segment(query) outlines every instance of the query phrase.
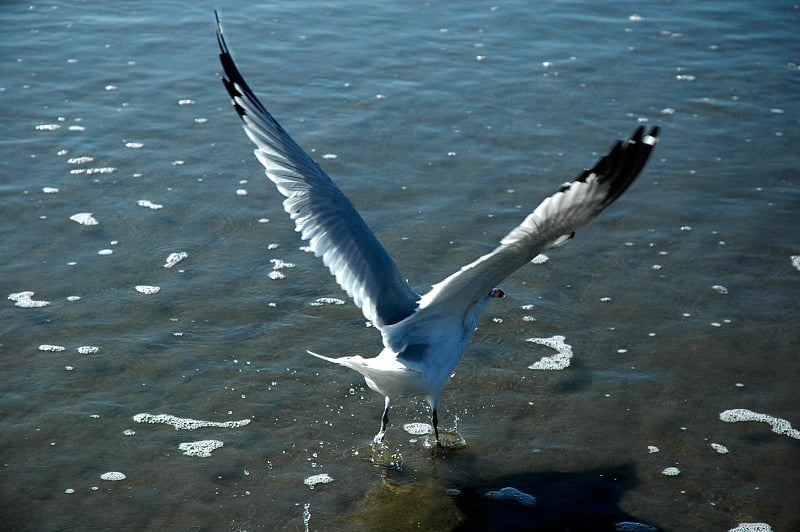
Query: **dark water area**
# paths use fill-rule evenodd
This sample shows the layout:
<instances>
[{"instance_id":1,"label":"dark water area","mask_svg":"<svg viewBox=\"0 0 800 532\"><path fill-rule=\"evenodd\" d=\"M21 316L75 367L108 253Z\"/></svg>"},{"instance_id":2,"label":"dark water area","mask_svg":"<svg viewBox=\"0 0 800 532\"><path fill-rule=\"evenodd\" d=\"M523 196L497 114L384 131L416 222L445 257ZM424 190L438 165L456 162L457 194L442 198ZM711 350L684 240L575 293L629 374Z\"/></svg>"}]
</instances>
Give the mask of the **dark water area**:
<instances>
[{"instance_id":1,"label":"dark water area","mask_svg":"<svg viewBox=\"0 0 800 532\"><path fill-rule=\"evenodd\" d=\"M267 3L91 2L3 3L0 88L0 379L0 530L356 530L430 528L445 530L800 530L800 177L800 8L785 2L607 4L588 2L467 4ZM306 251L256 159L220 83L212 9L220 9L227 39L242 72L272 113L338 182L419 292L487 251L545 197L641 124L661 126L663 135L646 170L624 197L541 264L530 264L502 283L507 298L492 302L480 319L475 338L441 395L440 424L463 435L467 448L453 452L429 451L413 423L429 422L423 399L397 400L386 438L391 450L376 463L370 447L384 401L356 373L310 357L307 349L330 356L378 354L382 342L318 259ZM558 336L573 350L569 366L555 372L529 368L557 351L530 340Z\"/></svg>"}]
</instances>

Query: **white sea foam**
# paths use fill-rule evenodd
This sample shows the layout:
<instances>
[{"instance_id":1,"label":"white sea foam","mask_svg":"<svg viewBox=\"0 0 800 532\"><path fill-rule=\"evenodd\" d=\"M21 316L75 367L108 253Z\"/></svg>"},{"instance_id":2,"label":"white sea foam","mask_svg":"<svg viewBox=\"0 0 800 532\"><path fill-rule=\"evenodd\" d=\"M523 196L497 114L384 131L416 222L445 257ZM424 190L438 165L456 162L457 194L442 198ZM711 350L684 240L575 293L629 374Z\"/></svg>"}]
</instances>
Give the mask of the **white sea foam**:
<instances>
[{"instance_id":1,"label":"white sea foam","mask_svg":"<svg viewBox=\"0 0 800 532\"><path fill-rule=\"evenodd\" d=\"M146 200L138 200L136 205L154 210L158 210L163 208L163 205L151 202L152 201Z\"/></svg>"},{"instance_id":2,"label":"white sea foam","mask_svg":"<svg viewBox=\"0 0 800 532\"><path fill-rule=\"evenodd\" d=\"M70 220L71 220L81 225L91 226L98 225L99 222L94 218L92 213L85 212L83 213L78 213L70 216Z\"/></svg>"},{"instance_id":3,"label":"white sea foam","mask_svg":"<svg viewBox=\"0 0 800 532\"><path fill-rule=\"evenodd\" d=\"M199 441L180 443L179 448L183 453L184 455L191 456L202 457L200 458L210 457L212 452L217 449L224 446L224 442L217 440L199 440Z\"/></svg>"},{"instance_id":4,"label":"white sea foam","mask_svg":"<svg viewBox=\"0 0 800 532\"><path fill-rule=\"evenodd\" d=\"M727 288L721 285L717 284L718 285L713 285L711 288L718 293L724 295L728 294L729 292Z\"/></svg>"},{"instance_id":5,"label":"white sea foam","mask_svg":"<svg viewBox=\"0 0 800 532\"><path fill-rule=\"evenodd\" d=\"M794 255L789 257L792 265L796 270L800 271L800 255Z\"/></svg>"},{"instance_id":6,"label":"white sea foam","mask_svg":"<svg viewBox=\"0 0 800 532\"><path fill-rule=\"evenodd\" d=\"M485 497L497 500L510 500L515 501L524 506L531 507L535 506L536 498L513 487L504 487L499 490L493 491L488 491L483 494Z\"/></svg>"},{"instance_id":7,"label":"white sea foam","mask_svg":"<svg viewBox=\"0 0 800 532\"><path fill-rule=\"evenodd\" d=\"M648 453L652 454L653 453L657 453L661 450L656 446L651 445L649 446L648 447Z\"/></svg>"},{"instance_id":8,"label":"white sea foam","mask_svg":"<svg viewBox=\"0 0 800 532\"><path fill-rule=\"evenodd\" d=\"M92 168L81 168L70 170L70 175L84 175L105 174L109 174L114 173L118 170L114 167L96 167Z\"/></svg>"},{"instance_id":9,"label":"white sea foam","mask_svg":"<svg viewBox=\"0 0 800 532\"><path fill-rule=\"evenodd\" d=\"M715 443L711 443L710 445L714 450L720 454L727 454L730 450L725 446L721 444Z\"/></svg>"},{"instance_id":10,"label":"white sea foam","mask_svg":"<svg viewBox=\"0 0 800 532\"><path fill-rule=\"evenodd\" d=\"M680 474L680 470L676 467L668 467L662 470L662 474L666 476L677 476Z\"/></svg>"},{"instance_id":11,"label":"white sea foam","mask_svg":"<svg viewBox=\"0 0 800 532\"><path fill-rule=\"evenodd\" d=\"M34 292L32 291L22 291L24 292L12 293L6 298L15 302L15 306L23 308L37 308L50 305L50 301L38 300L33 300Z\"/></svg>"},{"instance_id":12,"label":"white sea foam","mask_svg":"<svg viewBox=\"0 0 800 532\"><path fill-rule=\"evenodd\" d=\"M273 270L277 270L294 268L296 265L290 262L285 262L279 259L270 259L270 261L273 265Z\"/></svg>"},{"instance_id":13,"label":"white sea foam","mask_svg":"<svg viewBox=\"0 0 800 532\"><path fill-rule=\"evenodd\" d=\"M308 477L304 480L304 484L308 486L310 489L314 489L317 484L321 484L333 482L334 479L329 475L325 473L319 474Z\"/></svg>"},{"instance_id":14,"label":"white sea foam","mask_svg":"<svg viewBox=\"0 0 800 532\"><path fill-rule=\"evenodd\" d=\"M51 352L62 352L66 350L64 346L48 344L43 344L38 346L38 350L42 351Z\"/></svg>"},{"instance_id":15,"label":"white sea foam","mask_svg":"<svg viewBox=\"0 0 800 532\"><path fill-rule=\"evenodd\" d=\"M429 435L432 431L432 426L427 423L418 423L408 423L403 425L403 429L408 433L412 435Z\"/></svg>"},{"instance_id":16,"label":"white sea foam","mask_svg":"<svg viewBox=\"0 0 800 532\"><path fill-rule=\"evenodd\" d=\"M135 288L136 291L143 294L148 295L156 294L160 291L160 287L156 286L146 285L137 285Z\"/></svg>"},{"instance_id":17,"label":"white sea foam","mask_svg":"<svg viewBox=\"0 0 800 532\"><path fill-rule=\"evenodd\" d=\"M341 299L337 298L327 297L323 297L315 300L314 302L310 303L310 305L315 306L321 306L326 304L335 305L344 305L345 301Z\"/></svg>"},{"instance_id":18,"label":"white sea foam","mask_svg":"<svg viewBox=\"0 0 800 532\"><path fill-rule=\"evenodd\" d=\"M132 149L141 149L144 145L143 143L137 142L126 142L125 147Z\"/></svg>"},{"instance_id":19,"label":"white sea foam","mask_svg":"<svg viewBox=\"0 0 800 532\"><path fill-rule=\"evenodd\" d=\"M658 529L652 526L641 523L635 522L626 521L624 522L619 522L615 523L615 531L620 532L657 532Z\"/></svg>"},{"instance_id":20,"label":"white sea foam","mask_svg":"<svg viewBox=\"0 0 800 532\"><path fill-rule=\"evenodd\" d=\"M59 191L60 190L56 187L42 187L42 192L46 194L51 194L58 193Z\"/></svg>"},{"instance_id":21,"label":"white sea foam","mask_svg":"<svg viewBox=\"0 0 800 532\"><path fill-rule=\"evenodd\" d=\"M147 413L141 413L133 416L133 420L138 423L159 423L171 425L177 430L195 430L199 428L209 427L232 428L236 428L248 425L252 421L249 419L244 419L235 421L219 422L198 420L187 418L181 418L166 414L155 415Z\"/></svg>"},{"instance_id":22,"label":"white sea foam","mask_svg":"<svg viewBox=\"0 0 800 532\"><path fill-rule=\"evenodd\" d=\"M123 480L127 478L125 474L121 472L114 471L110 472L107 472L100 475L101 480L114 481L119 481Z\"/></svg>"},{"instance_id":23,"label":"white sea foam","mask_svg":"<svg viewBox=\"0 0 800 532\"><path fill-rule=\"evenodd\" d=\"M35 129L41 131L54 131L60 129L61 126L57 124L42 124L35 126Z\"/></svg>"},{"instance_id":24,"label":"white sea foam","mask_svg":"<svg viewBox=\"0 0 800 532\"><path fill-rule=\"evenodd\" d=\"M795 439L800 439L800 431L793 428L789 421L764 414L759 413L746 409L732 409L721 412L719 416L720 420L727 422L755 421L767 423L772 427L772 431L778 434L784 434Z\"/></svg>"},{"instance_id":25,"label":"white sea foam","mask_svg":"<svg viewBox=\"0 0 800 532\"><path fill-rule=\"evenodd\" d=\"M94 354L98 353L100 349L98 347L94 346L81 346L77 348L77 352L80 354Z\"/></svg>"},{"instance_id":26,"label":"white sea foam","mask_svg":"<svg viewBox=\"0 0 800 532\"><path fill-rule=\"evenodd\" d=\"M557 353L549 357L544 357L528 367L529 369L540 370L561 370L567 368L573 355L572 346L564 342L565 336L557 335L549 338L530 338L525 341L547 346L557 351Z\"/></svg>"},{"instance_id":27,"label":"white sea foam","mask_svg":"<svg viewBox=\"0 0 800 532\"><path fill-rule=\"evenodd\" d=\"M72 165L85 164L94 161L94 158L89 156L82 156L80 157L75 157L68 159L67 163Z\"/></svg>"},{"instance_id":28,"label":"white sea foam","mask_svg":"<svg viewBox=\"0 0 800 532\"><path fill-rule=\"evenodd\" d=\"M773 532L772 528L769 524L765 523L739 523L737 527L729 530L728 532Z\"/></svg>"},{"instance_id":29,"label":"white sea foam","mask_svg":"<svg viewBox=\"0 0 800 532\"><path fill-rule=\"evenodd\" d=\"M164 268L172 268L180 262L188 257L188 253L182 251L180 252L174 252L169 254L164 264Z\"/></svg>"}]
</instances>

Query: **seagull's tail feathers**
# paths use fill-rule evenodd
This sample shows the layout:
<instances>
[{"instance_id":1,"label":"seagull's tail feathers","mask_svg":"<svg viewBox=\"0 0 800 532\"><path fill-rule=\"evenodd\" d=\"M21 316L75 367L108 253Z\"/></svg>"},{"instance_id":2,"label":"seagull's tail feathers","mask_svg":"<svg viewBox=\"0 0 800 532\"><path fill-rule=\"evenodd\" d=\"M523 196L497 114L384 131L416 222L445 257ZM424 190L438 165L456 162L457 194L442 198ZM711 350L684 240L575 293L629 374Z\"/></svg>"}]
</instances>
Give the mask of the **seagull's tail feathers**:
<instances>
[{"instance_id":1,"label":"seagull's tail feathers","mask_svg":"<svg viewBox=\"0 0 800 532\"><path fill-rule=\"evenodd\" d=\"M306 352L320 359L339 365L350 368L366 376L365 369L367 366L363 357L357 355L355 356L347 356L335 358L322 355L309 350Z\"/></svg>"},{"instance_id":2,"label":"seagull's tail feathers","mask_svg":"<svg viewBox=\"0 0 800 532\"><path fill-rule=\"evenodd\" d=\"M306 350L308 354L312 355L320 359L330 362L338 364L340 364L340 361L334 358L329 357L322 355L321 355L310 350Z\"/></svg>"},{"instance_id":3,"label":"seagull's tail feathers","mask_svg":"<svg viewBox=\"0 0 800 532\"><path fill-rule=\"evenodd\" d=\"M318 354L308 350L309 354L326 361L349 368L363 375L368 386L377 392L388 397L393 397L415 393L425 393L431 395L430 390L425 386L423 373L419 370L407 367L395 357L378 357L366 359L359 355L333 358Z\"/></svg>"}]
</instances>

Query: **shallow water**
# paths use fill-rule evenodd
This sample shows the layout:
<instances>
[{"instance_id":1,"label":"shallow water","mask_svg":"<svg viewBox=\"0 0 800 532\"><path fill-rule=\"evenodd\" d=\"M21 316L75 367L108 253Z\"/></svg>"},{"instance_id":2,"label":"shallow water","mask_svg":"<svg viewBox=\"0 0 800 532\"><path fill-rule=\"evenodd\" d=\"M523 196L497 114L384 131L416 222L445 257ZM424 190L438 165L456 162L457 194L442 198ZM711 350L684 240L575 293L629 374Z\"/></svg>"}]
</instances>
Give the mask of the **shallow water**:
<instances>
[{"instance_id":1,"label":"shallow water","mask_svg":"<svg viewBox=\"0 0 800 532\"><path fill-rule=\"evenodd\" d=\"M775 530L800 529L800 416L798 335L800 283L798 214L800 11L788 2L724 2L611 6L589 2L465 6L310 2L253 6L200 2L3 4L2 76L0 80L0 225L3 304L0 308L0 450L0 528L19 530L94 529L363 529L537 527L543 529L728 530L742 523L767 523ZM432 452L402 425L429 421L422 401L398 400L387 437L391 458L375 466L368 446L378 427L382 401L357 375L306 355L377 354L380 341L326 271L302 246L281 208L279 195L263 176L220 83L211 8L220 7L229 44L245 76L277 118L340 184L419 291L486 251L546 195L642 122L662 126L662 140L644 174L623 198L544 264L529 265L502 284L507 297L491 304L441 400L440 422L464 436L468 447L453 453ZM573 350L568 368L552 371L528 368L557 351L528 339L560 336ZM181 431L166 423L137 423L137 413L222 423ZM759 421L725 423L719 414L738 407L771 417ZM765 421L775 417L793 425L781 433ZM70 217L90 212L97 225L82 225ZM185 456L186 449L204 449L210 456ZM122 472L123 480L101 480L108 472ZM172 252L187 256L167 269Z\"/></svg>"}]
</instances>

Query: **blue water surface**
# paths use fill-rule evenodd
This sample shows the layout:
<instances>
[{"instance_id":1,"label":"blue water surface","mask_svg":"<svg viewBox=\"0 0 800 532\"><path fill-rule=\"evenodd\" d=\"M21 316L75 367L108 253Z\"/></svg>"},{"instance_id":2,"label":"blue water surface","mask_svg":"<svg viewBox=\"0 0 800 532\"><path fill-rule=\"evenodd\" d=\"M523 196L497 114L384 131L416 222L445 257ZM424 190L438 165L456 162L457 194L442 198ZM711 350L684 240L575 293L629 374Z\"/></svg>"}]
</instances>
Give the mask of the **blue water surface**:
<instances>
[{"instance_id":1,"label":"blue water surface","mask_svg":"<svg viewBox=\"0 0 800 532\"><path fill-rule=\"evenodd\" d=\"M725 530L760 522L778 531L800 529L800 350L800 178L800 8L791 2L466 2L199 2L5 2L0 8L4 37L0 42L0 378L0 528L7 530L496 529L587 530ZM356 373L309 357L306 348L331 356L378 354L381 340L314 255L304 252L273 186L265 178L220 82L212 9L220 9L228 41L240 68L264 103L349 195L414 287L421 291L487 251L545 197L641 124L661 126L663 136L645 172L623 198L544 263L524 267L501 285L508 297L492 303L482 317L473 344L444 388L439 416L444 428L457 428L468 444L461 452L431 452L403 424L429 421L423 400L399 400L392 413L387 456L373 457L368 446L379 425L382 400ZM570 367L555 372L528 368L555 350L528 340L561 335L573 351ZM140 423L139 413L218 423L189 430L184 424ZM179 445L208 439L224 443L207 457L187 456ZM752 411L755 421L725 422L720 415L735 408ZM81 225L70 217L90 212L97 225ZM167 269L168 257L181 251L187 256ZM102 480L107 472L122 472L124 480Z\"/></svg>"}]
</instances>

